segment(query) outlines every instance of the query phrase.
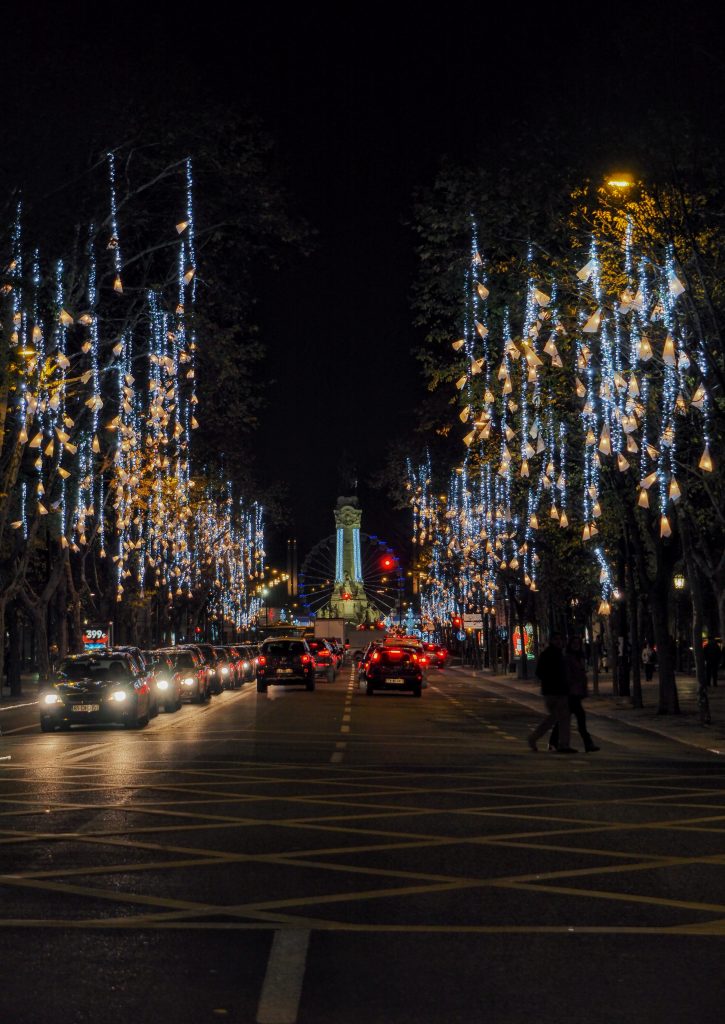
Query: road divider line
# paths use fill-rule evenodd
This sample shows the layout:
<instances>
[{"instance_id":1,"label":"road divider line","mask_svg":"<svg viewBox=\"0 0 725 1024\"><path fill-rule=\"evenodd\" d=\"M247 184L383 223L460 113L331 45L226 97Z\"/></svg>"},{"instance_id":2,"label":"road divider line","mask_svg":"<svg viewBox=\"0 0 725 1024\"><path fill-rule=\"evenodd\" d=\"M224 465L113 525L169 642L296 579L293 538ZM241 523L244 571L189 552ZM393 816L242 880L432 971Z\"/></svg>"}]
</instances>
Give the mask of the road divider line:
<instances>
[{"instance_id":1,"label":"road divider line","mask_svg":"<svg viewBox=\"0 0 725 1024\"><path fill-rule=\"evenodd\" d=\"M286 929L275 932L257 1012L256 1020L257 1024L295 1024L297 1017L303 982L310 935L309 930L293 929Z\"/></svg>"},{"instance_id":2,"label":"road divider line","mask_svg":"<svg viewBox=\"0 0 725 1024\"><path fill-rule=\"evenodd\" d=\"M4 706L0 707L0 712L4 712L26 707L38 705L38 701L37 700L14 705Z\"/></svg>"}]
</instances>

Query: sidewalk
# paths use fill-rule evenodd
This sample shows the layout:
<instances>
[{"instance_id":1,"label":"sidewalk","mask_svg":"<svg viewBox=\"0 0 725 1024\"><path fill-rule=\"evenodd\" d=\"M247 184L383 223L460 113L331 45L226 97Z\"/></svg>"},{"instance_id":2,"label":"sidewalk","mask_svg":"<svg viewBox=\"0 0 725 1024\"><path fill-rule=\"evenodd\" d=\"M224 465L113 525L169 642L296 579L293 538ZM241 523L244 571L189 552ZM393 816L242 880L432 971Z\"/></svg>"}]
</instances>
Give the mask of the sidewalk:
<instances>
[{"instance_id":1,"label":"sidewalk","mask_svg":"<svg viewBox=\"0 0 725 1024\"><path fill-rule=\"evenodd\" d=\"M586 701L587 715L603 717L631 727L655 733L685 745L725 756L725 679L721 680L719 687L707 689L712 723L709 727L701 725L697 699L697 685L694 677L681 674L676 678L681 712L679 716L657 714L658 696L658 684L656 678L650 682L642 681L643 708L633 708L629 697L613 696L611 676L599 677L599 695L590 694ZM516 700L541 712L542 706L538 679L521 680L512 675L493 675L487 672L459 666L452 666L452 670L481 682L494 684L500 692L516 693Z\"/></svg>"},{"instance_id":2,"label":"sidewalk","mask_svg":"<svg viewBox=\"0 0 725 1024\"><path fill-rule=\"evenodd\" d=\"M5 684L6 680L3 677L3 685L0 689L0 706L4 703L15 703L19 700L36 699L39 687L39 677L37 672L21 674L21 693L14 696L10 695L9 689Z\"/></svg>"}]
</instances>

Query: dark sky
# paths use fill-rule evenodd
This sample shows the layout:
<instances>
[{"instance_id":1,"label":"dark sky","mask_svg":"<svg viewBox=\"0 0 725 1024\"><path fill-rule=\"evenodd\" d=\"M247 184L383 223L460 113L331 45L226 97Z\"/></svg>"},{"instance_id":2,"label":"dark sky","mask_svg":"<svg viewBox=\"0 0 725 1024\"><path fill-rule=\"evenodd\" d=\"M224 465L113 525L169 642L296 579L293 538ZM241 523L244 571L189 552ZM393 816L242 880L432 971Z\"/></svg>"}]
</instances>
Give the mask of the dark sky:
<instances>
[{"instance_id":1,"label":"dark sky","mask_svg":"<svg viewBox=\"0 0 725 1024\"><path fill-rule=\"evenodd\" d=\"M382 462L389 439L411 430L422 387L412 352L419 342L407 302L415 267L411 237L404 225L415 185L430 182L441 157L495 161L497 147L515 121L526 118L532 126L530 159L536 161L536 124L553 116L580 129L582 146L596 142L600 124L621 118L623 140L648 116L688 108L694 118L719 124L723 98L722 25L674 2L614 10L569 6L559 14L549 5L533 14L522 5L476 5L475 16L461 5L439 6L433 18L412 5L405 15L393 5L339 7L336 14L321 14L304 6L284 17L276 4L254 11L240 4L234 18L220 5L76 5L32 6L32 19L4 25L5 177L9 165L21 183L51 181L58 155L84 142L84 121L91 116L107 120L110 133L118 106L135 97L178 96L178 117L206 95L253 108L276 139L294 208L320 232L316 253L286 270L283 280L263 293L260 311L262 336L273 354L277 384L259 436L258 453L263 473L288 483L294 527L303 549L332 530L331 509L341 486L338 468L344 457L357 466L365 510L364 528L398 544L407 532L404 521L388 512L384 496L370 494L364 483Z\"/></svg>"}]
</instances>

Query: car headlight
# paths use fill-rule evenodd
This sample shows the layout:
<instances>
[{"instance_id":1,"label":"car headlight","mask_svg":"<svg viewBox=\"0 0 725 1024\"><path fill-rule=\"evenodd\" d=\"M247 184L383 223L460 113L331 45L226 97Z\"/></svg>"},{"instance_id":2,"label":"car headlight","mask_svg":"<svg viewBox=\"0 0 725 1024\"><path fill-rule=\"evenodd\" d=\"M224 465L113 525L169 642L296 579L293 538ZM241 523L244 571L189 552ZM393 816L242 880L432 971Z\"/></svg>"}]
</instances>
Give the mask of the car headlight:
<instances>
[{"instance_id":1,"label":"car headlight","mask_svg":"<svg viewBox=\"0 0 725 1024\"><path fill-rule=\"evenodd\" d=\"M194 678L192 677L187 677L183 679L183 685L186 686L193 686L195 682Z\"/></svg>"},{"instance_id":2,"label":"car headlight","mask_svg":"<svg viewBox=\"0 0 725 1024\"><path fill-rule=\"evenodd\" d=\"M221 674L224 675L228 675L229 673L229 668L227 667L223 667L221 670Z\"/></svg>"},{"instance_id":3,"label":"car headlight","mask_svg":"<svg viewBox=\"0 0 725 1024\"><path fill-rule=\"evenodd\" d=\"M51 705L59 703L62 703L62 700L58 694L54 693L47 693L44 698L44 703L47 705Z\"/></svg>"},{"instance_id":4,"label":"car headlight","mask_svg":"<svg viewBox=\"0 0 725 1024\"><path fill-rule=\"evenodd\" d=\"M167 690L169 686L169 682L165 679L161 679L157 681L157 688L160 690Z\"/></svg>"},{"instance_id":5,"label":"car headlight","mask_svg":"<svg viewBox=\"0 0 725 1024\"><path fill-rule=\"evenodd\" d=\"M118 702L124 702L127 698L127 693L122 690L114 691L111 696L111 700Z\"/></svg>"}]
</instances>

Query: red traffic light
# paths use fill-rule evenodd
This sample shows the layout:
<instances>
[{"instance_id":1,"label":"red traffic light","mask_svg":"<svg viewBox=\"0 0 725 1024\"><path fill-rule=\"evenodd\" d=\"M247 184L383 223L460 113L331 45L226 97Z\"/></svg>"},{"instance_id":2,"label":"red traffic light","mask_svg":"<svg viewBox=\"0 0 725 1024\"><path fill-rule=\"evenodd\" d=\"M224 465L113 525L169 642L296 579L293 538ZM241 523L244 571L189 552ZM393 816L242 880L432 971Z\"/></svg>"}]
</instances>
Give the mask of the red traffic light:
<instances>
[{"instance_id":1,"label":"red traffic light","mask_svg":"<svg viewBox=\"0 0 725 1024\"><path fill-rule=\"evenodd\" d=\"M452 619L452 623L455 627L459 628L462 624L462 620L460 616L453 616Z\"/></svg>"},{"instance_id":2,"label":"red traffic light","mask_svg":"<svg viewBox=\"0 0 725 1024\"><path fill-rule=\"evenodd\" d=\"M381 567L387 571L393 569L395 565L395 559L390 555L384 555L381 560Z\"/></svg>"}]
</instances>

